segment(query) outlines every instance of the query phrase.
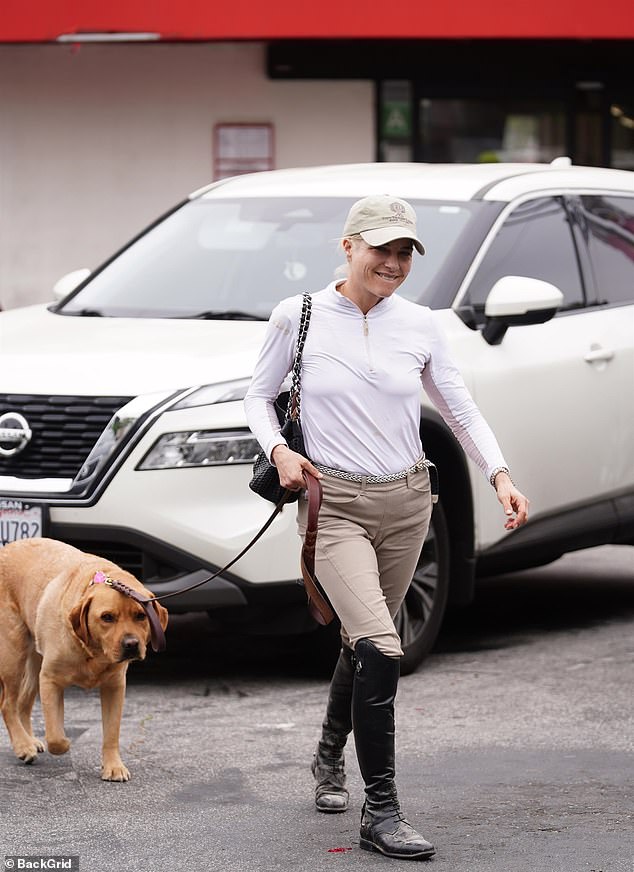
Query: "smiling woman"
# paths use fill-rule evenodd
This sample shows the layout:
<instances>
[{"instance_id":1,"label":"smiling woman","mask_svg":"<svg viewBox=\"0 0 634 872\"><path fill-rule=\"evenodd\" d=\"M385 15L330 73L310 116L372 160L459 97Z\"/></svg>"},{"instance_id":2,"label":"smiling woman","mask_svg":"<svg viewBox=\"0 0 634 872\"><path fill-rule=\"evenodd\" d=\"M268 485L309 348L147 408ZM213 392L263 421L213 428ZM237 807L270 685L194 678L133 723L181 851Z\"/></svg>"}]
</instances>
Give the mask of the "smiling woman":
<instances>
[{"instance_id":1,"label":"smiling woman","mask_svg":"<svg viewBox=\"0 0 634 872\"><path fill-rule=\"evenodd\" d=\"M448 354L430 310L402 299L396 293L410 273L414 248L422 256L426 251L416 232L416 213L408 202L390 195L376 195L354 202L344 223L342 241L348 264L347 276L312 295L312 315L302 357L302 426L308 458L290 449L282 435L273 404L293 362L302 296L285 299L273 311L245 404L249 426L278 471L281 487L300 490L306 472L321 478L323 492L315 557L316 573L341 623L342 651L333 676L323 731L312 766L316 784L315 803L320 812L344 812L349 804L343 767L343 748L352 729L366 795L361 824L361 847L401 859L423 859L434 855L435 848L409 825L400 812L394 780L394 705L403 647L395 621L412 581L430 524L432 509L431 484L419 433L421 383L467 452L495 486L507 516L507 529L526 522L528 501L512 484L501 451ZM307 537L308 503L299 499L298 532Z\"/></svg>"}]
</instances>

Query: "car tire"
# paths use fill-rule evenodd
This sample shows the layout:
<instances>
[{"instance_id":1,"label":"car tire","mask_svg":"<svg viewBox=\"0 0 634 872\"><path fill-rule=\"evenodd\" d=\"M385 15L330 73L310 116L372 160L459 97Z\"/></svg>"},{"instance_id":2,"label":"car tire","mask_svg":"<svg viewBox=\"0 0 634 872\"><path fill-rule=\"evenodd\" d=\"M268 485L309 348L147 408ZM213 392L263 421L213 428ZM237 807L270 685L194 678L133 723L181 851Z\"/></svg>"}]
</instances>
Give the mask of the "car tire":
<instances>
[{"instance_id":1,"label":"car tire","mask_svg":"<svg viewBox=\"0 0 634 872\"><path fill-rule=\"evenodd\" d=\"M401 660L401 675L413 673L431 650L438 636L447 605L450 580L449 569L449 556L450 552L448 528L441 501L434 506L429 530L422 549L418 564L404 602L396 616L395 624L401 638L404 655Z\"/></svg>"}]
</instances>

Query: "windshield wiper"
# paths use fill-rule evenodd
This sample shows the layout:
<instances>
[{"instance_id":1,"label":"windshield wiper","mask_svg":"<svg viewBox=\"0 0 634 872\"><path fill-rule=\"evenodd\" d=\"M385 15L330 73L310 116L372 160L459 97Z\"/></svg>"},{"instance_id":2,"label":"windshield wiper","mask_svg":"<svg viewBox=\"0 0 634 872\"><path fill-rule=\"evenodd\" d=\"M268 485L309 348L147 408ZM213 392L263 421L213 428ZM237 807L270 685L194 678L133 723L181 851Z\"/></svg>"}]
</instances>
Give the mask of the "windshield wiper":
<instances>
[{"instance_id":1,"label":"windshield wiper","mask_svg":"<svg viewBox=\"0 0 634 872\"><path fill-rule=\"evenodd\" d=\"M269 317L254 313L238 310L208 310L201 312L183 315L182 314L172 315L167 314L163 316L167 318L182 319L211 320L234 320L257 321L267 321ZM78 317L106 317L103 311L91 308L84 308L74 311L69 311L63 310L62 314L70 315ZM140 317L140 314L135 314L127 313L125 317ZM160 317L146 313L144 317Z\"/></svg>"},{"instance_id":2,"label":"windshield wiper","mask_svg":"<svg viewBox=\"0 0 634 872\"><path fill-rule=\"evenodd\" d=\"M190 318L202 320L240 320L267 321L268 317L244 311L236 310L207 310L193 315L179 316L178 317Z\"/></svg>"}]
</instances>

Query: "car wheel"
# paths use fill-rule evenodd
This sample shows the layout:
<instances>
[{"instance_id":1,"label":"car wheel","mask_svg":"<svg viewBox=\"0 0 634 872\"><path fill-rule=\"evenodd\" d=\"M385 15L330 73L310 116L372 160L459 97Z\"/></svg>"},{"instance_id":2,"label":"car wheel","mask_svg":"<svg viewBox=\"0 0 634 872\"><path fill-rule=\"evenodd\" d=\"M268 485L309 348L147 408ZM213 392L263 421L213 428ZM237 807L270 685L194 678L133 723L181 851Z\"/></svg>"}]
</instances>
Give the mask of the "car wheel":
<instances>
[{"instance_id":1,"label":"car wheel","mask_svg":"<svg viewBox=\"0 0 634 872\"><path fill-rule=\"evenodd\" d=\"M412 581L404 602L396 616L395 622L396 628L401 638L404 655L401 660L401 675L410 674L417 668L434 645L439 632L446 608L449 588L449 537L447 524L441 503L439 501L434 507L430 525Z\"/></svg>"}]
</instances>

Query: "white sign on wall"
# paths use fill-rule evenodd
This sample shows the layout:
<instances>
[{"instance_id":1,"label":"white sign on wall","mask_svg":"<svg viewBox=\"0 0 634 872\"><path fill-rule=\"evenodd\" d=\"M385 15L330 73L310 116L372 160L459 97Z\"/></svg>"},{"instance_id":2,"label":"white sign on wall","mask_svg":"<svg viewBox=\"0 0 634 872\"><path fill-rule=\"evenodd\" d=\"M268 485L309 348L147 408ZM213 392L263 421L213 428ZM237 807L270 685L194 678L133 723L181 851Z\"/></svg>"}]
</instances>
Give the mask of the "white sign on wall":
<instances>
[{"instance_id":1,"label":"white sign on wall","mask_svg":"<svg viewBox=\"0 0 634 872\"><path fill-rule=\"evenodd\" d=\"M273 148L273 125L269 123L220 123L214 126L214 149L213 156L215 180L246 173L274 169Z\"/></svg>"}]
</instances>

